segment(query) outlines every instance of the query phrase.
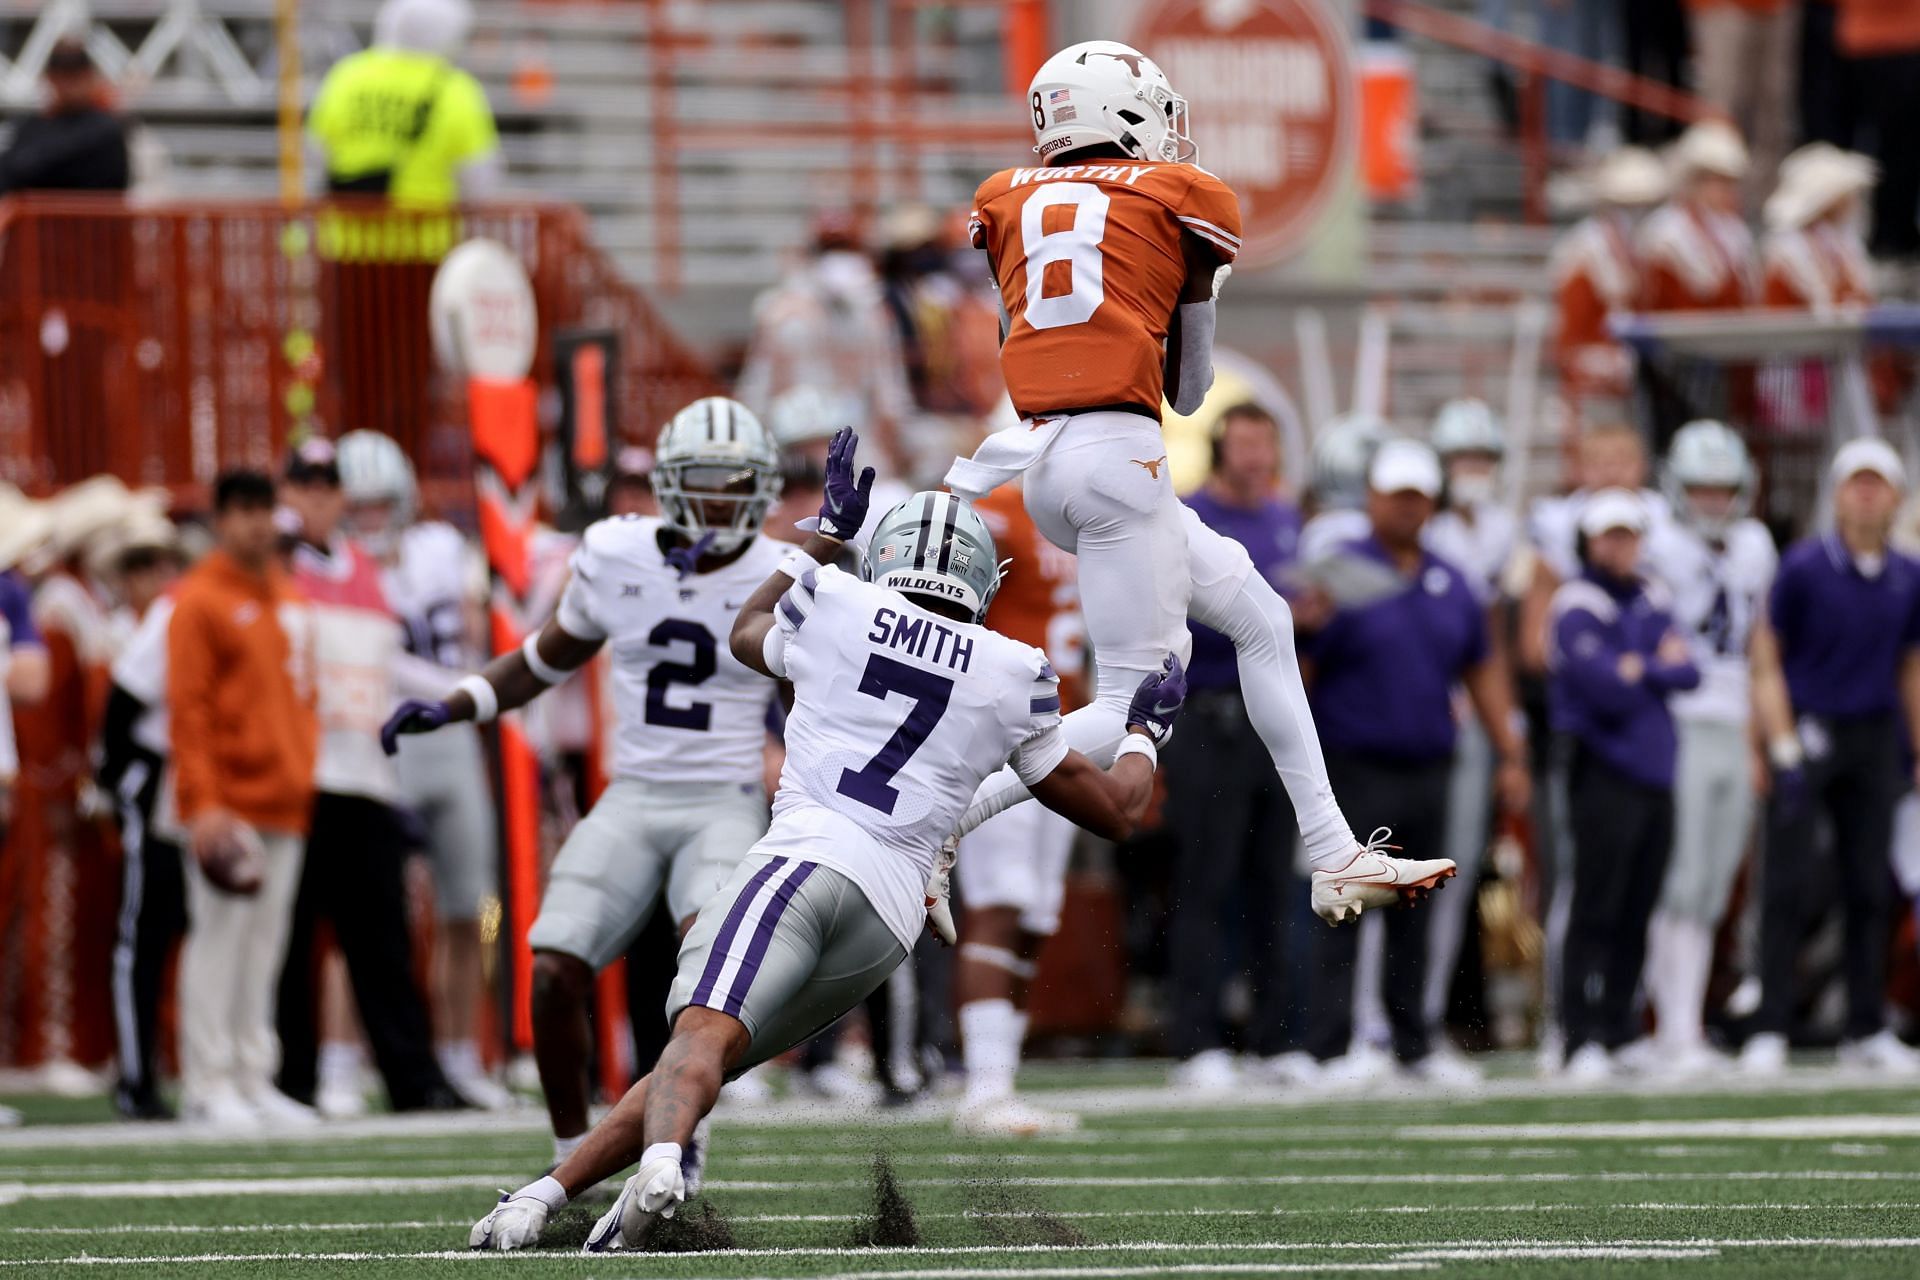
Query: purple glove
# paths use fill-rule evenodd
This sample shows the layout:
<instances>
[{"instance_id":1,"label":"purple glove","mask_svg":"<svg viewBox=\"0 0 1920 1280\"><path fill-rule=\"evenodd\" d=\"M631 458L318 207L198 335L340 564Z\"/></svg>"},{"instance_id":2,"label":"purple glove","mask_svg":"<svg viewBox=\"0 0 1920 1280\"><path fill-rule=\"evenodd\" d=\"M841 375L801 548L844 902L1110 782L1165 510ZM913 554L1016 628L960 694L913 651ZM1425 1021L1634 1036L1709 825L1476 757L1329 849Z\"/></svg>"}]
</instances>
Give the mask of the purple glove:
<instances>
[{"instance_id":1,"label":"purple glove","mask_svg":"<svg viewBox=\"0 0 1920 1280\"><path fill-rule=\"evenodd\" d=\"M451 721L451 713L445 701L404 700L381 728L380 739L384 753L390 757L396 755L399 747L398 739L401 735L433 732Z\"/></svg>"},{"instance_id":2,"label":"purple glove","mask_svg":"<svg viewBox=\"0 0 1920 1280\"><path fill-rule=\"evenodd\" d=\"M1129 706L1126 724L1143 728L1159 748L1164 746L1170 738L1174 724L1187 694L1187 684L1184 670L1176 656L1169 654L1160 671L1149 675L1140 683Z\"/></svg>"},{"instance_id":3,"label":"purple glove","mask_svg":"<svg viewBox=\"0 0 1920 1280\"><path fill-rule=\"evenodd\" d=\"M696 571L697 561L710 550L717 539L717 531L709 529L702 534L699 539L690 545L676 547L665 554L666 562L677 571L680 579L684 580Z\"/></svg>"},{"instance_id":4,"label":"purple glove","mask_svg":"<svg viewBox=\"0 0 1920 1280\"><path fill-rule=\"evenodd\" d=\"M843 542L851 540L866 523L875 471L872 467L864 468L856 482L853 457L859 440L850 426L838 430L831 440L825 466L824 499L819 515L820 532Z\"/></svg>"}]
</instances>

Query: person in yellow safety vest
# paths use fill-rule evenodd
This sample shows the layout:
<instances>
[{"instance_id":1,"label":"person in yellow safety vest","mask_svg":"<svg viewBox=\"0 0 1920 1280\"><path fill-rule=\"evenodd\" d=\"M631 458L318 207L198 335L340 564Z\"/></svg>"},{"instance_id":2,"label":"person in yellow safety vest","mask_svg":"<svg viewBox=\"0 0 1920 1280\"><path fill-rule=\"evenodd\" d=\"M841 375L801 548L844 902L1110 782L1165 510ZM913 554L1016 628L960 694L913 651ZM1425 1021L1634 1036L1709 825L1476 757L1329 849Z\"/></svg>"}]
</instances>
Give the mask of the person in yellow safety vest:
<instances>
[{"instance_id":1,"label":"person in yellow safety vest","mask_svg":"<svg viewBox=\"0 0 1920 1280\"><path fill-rule=\"evenodd\" d=\"M374 46L341 59L328 72L311 107L308 134L325 159L326 190L331 193L386 195L396 204L435 208L488 195L499 185L503 171L494 119L481 84L452 61L465 43L474 18L468 0L387 0L376 16Z\"/></svg>"}]
</instances>

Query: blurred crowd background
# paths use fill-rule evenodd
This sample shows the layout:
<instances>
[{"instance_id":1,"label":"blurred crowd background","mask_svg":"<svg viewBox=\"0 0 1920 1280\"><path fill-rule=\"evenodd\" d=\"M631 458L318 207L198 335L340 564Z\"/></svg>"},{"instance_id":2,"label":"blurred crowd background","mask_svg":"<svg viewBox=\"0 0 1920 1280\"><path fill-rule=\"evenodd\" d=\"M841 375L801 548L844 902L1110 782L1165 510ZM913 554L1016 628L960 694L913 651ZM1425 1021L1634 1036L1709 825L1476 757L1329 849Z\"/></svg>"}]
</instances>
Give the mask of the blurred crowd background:
<instances>
[{"instance_id":1,"label":"blurred crowd background","mask_svg":"<svg viewBox=\"0 0 1920 1280\"><path fill-rule=\"evenodd\" d=\"M1462 874L1425 908L1336 934L1313 922L1287 799L1256 749L1225 640L1197 635L1189 704L1148 830L1121 848L1082 835L1033 994L1033 1049L1075 1055L1166 1055L1181 1088L1314 1080L1361 1089L1409 1073L1465 1089L1488 1049L1537 1050L1542 1070L1586 1078L1784 1071L1787 1045L1840 1045L1853 1066L1918 1076L1920 819L1912 746L1920 721L1920 509L1911 499L1913 366L1912 261L1920 247L1920 10L1899 0L1334 5L1376 87L1399 74L1420 91L1398 123L1413 182L1371 177L1335 204L1370 247L1322 241L1333 277L1287 265L1235 278L1222 307L1220 381L1199 413L1167 424L1178 487L1289 599L1334 784L1358 830L1386 824L1415 856L1454 856ZM826 437L851 422L889 485L928 484L985 432L1015 425L999 379L994 291L963 230L969 182L801 183L783 210L738 187L755 232L686 206L669 255L657 206L630 220L581 194L592 220L525 203L560 165L540 114L566 98L564 42L597 22L651 50L657 30L569 8L543 44L518 6L388 0L365 52L318 59L301 139L311 195L392 201L408 247L369 248L324 215L174 213L184 184L243 192L272 168L190 161L201 139L128 27L76 27L36 51L40 81L0 155L0 278L22 285L0 331L28 354L0 358L0 612L6 706L0 709L0 1067L23 1085L113 1093L126 1115L165 1114L158 1082L179 1070L173 957L196 926L177 847L133 763L166 750L152 636L179 575L229 539L231 510L264 507L282 557L355 539L386 576L419 671L374 679L375 700L478 664L492 637L460 385L434 359L425 299L458 202L531 265L542 322L583 339L565 359L543 332L539 509L521 621L545 618L589 519L652 509L650 439L679 402L724 387L763 417L784 452L785 489L767 531L784 539L817 504ZM378 841L361 821L315 826L306 881L287 890L295 947L277 992L281 1091L340 1115L362 1107L376 1071L396 1108L498 1105L527 1078L513 1014L512 875L490 830L448 831L440 800L401 777ZM956 1057L949 958L928 944L915 959L916 1000L879 1035L860 1025L790 1066L794 1088L901 1096L939 1085ZM545 857L592 798L617 723L592 669L530 710ZM609 1088L650 1055L672 936L655 927L601 984L597 1036ZM899 42L931 45L930 71L1001 96L1000 29L963 6L924 5ZM432 104L399 151L377 152L328 101L356 76L399 76ZM859 51L884 5L789 4L758 53L782 75L819 29ZM459 571L451 613L411 616L394 581L397 539L429 527ZM1067 565L1047 565L1064 587L996 624L1042 636L1063 675L1083 667ZM1536 72L1554 50L1645 78L1610 94ZM938 164L977 177L1025 158L1016 111L1008 139ZM684 188L730 188L691 134L664 162ZM602 162L605 119L561 147L575 178ZM253 351L178 380L175 343ZM579 448L583 397L618 406L598 453ZM447 792L494 796L490 756L473 750ZM670 4L687 48L742 54ZM388 440L381 465L355 468L348 433ZM305 275L289 232L337 241ZM886 136L888 164L944 135ZM1086 6L1058 5L1056 27L1092 35ZM1685 109L1650 110L1647 83L1685 93ZM1475 23L1452 45L1432 36L1434 17ZM1041 550L1009 503L996 528ZM1336 357L1352 357L1351 396L1334 388Z\"/></svg>"}]
</instances>

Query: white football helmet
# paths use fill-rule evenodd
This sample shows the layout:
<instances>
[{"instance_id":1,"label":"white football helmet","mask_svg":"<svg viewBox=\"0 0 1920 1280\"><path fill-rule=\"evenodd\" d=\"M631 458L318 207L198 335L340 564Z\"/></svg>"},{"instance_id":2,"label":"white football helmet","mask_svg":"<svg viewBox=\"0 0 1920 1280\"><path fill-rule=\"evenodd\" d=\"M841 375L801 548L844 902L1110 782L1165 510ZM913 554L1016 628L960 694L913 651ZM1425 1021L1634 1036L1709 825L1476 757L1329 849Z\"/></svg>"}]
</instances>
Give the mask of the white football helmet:
<instances>
[{"instance_id":1,"label":"white football helmet","mask_svg":"<svg viewBox=\"0 0 1920 1280\"><path fill-rule=\"evenodd\" d=\"M1453 454L1474 452L1503 455L1505 447L1503 430L1498 418L1485 402L1476 398L1464 397L1448 401L1437 413L1430 431L1430 444L1443 459Z\"/></svg>"},{"instance_id":2,"label":"white football helmet","mask_svg":"<svg viewBox=\"0 0 1920 1280\"><path fill-rule=\"evenodd\" d=\"M712 531L712 550L723 553L739 548L758 531L782 487L778 453L770 434L750 409L726 397L706 397L680 410L661 432L656 443L652 486L666 523L694 541ZM718 503L731 508L726 525L710 521L711 508Z\"/></svg>"},{"instance_id":3,"label":"white football helmet","mask_svg":"<svg viewBox=\"0 0 1920 1280\"><path fill-rule=\"evenodd\" d=\"M389 436L377 431L362 429L346 433L335 443L335 459L340 475L342 491L351 506L388 503L391 511L383 526L369 526L349 516L353 533L377 556L387 555L401 531L414 521L420 504L415 472L403 449Z\"/></svg>"},{"instance_id":4,"label":"white football helmet","mask_svg":"<svg viewBox=\"0 0 1920 1280\"><path fill-rule=\"evenodd\" d=\"M1739 434L1718 420L1702 419L1687 423L1674 434L1666 457L1665 479L1669 500L1689 524L1710 537L1721 535L1729 525L1748 514L1754 496L1755 472L1748 450ZM1736 497L1724 513L1710 514L1699 512L1686 491L1695 487L1732 489Z\"/></svg>"},{"instance_id":5,"label":"white football helmet","mask_svg":"<svg viewBox=\"0 0 1920 1280\"><path fill-rule=\"evenodd\" d=\"M1096 40L1074 44L1047 59L1029 86L1028 104L1035 135L1034 151L1042 157L1104 143L1118 144L1130 156L1151 161L1192 162L1198 151L1188 132L1188 101L1174 91L1164 71L1138 50L1116 41Z\"/></svg>"},{"instance_id":6,"label":"white football helmet","mask_svg":"<svg viewBox=\"0 0 1920 1280\"><path fill-rule=\"evenodd\" d=\"M1315 437L1310 456L1310 488L1319 510L1357 509L1365 505L1368 487L1367 474L1374 452L1392 433L1386 421L1371 415L1355 413L1339 415L1328 422Z\"/></svg>"}]
</instances>

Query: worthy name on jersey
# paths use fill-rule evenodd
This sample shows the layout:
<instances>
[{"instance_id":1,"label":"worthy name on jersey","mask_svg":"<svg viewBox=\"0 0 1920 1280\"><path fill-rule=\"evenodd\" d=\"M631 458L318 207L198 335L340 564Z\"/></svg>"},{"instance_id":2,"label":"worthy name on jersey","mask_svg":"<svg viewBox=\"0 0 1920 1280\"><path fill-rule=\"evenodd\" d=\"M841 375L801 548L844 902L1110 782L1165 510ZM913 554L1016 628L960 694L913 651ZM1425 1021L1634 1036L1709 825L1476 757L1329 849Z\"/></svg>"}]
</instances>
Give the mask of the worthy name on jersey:
<instances>
[{"instance_id":1,"label":"worthy name on jersey","mask_svg":"<svg viewBox=\"0 0 1920 1280\"><path fill-rule=\"evenodd\" d=\"M1070 165L1027 168L1016 168L1010 171L1009 186L1016 186L1040 182L1070 180L1085 180L1120 181L1132 186L1145 174L1151 171L1151 165Z\"/></svg>"}]
</instances>

